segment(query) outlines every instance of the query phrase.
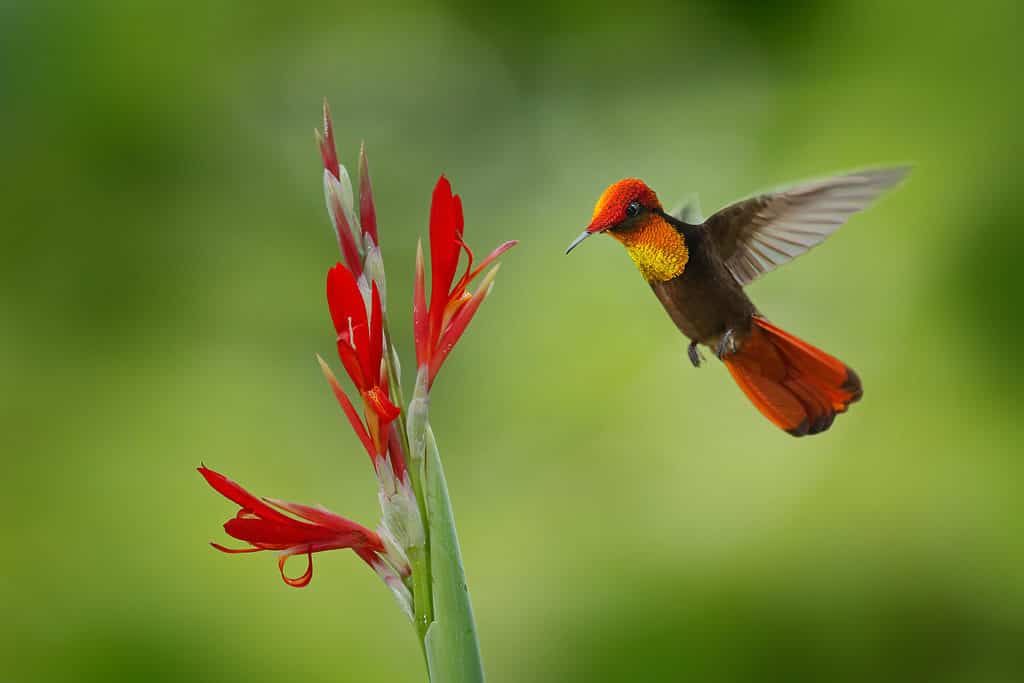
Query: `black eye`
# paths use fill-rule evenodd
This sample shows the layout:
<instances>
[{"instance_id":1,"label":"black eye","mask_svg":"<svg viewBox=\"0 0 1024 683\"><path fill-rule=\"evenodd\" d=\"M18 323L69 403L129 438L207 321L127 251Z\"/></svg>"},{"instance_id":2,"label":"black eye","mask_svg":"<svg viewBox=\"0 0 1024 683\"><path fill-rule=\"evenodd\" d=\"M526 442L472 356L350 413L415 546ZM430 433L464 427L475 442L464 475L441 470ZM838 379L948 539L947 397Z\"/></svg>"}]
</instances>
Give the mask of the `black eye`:
<instances>
[{"instance_id":1,"label":"black eye","mask_svg":"<svg viewBox=\"0 0 1024 683\"><path fill-rule=\"evenodd\" d=\"M634 200L627 206L626 211L626 217L635 217L640 214L641 206L638 201Z\"/></svg>"}]
</instances>

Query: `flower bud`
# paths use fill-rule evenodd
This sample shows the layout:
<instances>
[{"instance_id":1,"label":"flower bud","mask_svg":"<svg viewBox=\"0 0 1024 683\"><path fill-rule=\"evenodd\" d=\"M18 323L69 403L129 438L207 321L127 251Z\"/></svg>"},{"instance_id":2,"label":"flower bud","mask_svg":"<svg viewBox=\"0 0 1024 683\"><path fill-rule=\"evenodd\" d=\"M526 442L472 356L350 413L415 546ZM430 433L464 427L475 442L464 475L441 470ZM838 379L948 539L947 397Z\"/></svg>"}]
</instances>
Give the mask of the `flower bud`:
<instances>
[{"instance_id":1,"label":"flower bud","mask_svg":"<svg viewBox=\"0 0 1024 683\"><path fill-rule=\"evenodd\" d=\"M407 434L411 452L410 457L413 461L422 460L424 456L429 413L429 398L428 381L429 369L425 366L421 366L418 371L416 384L412 399L409 404L407 415Z\"/></svg>"},{"instance_id":2,"label":"flower bud","mask_svg":"<svg viewBox=\"0 0 1024 683\"><path fill-rule=\"evenodd\" d=\"M386 276L380 248L374 244L372 237L368 234L364 234L364 251L365 255L364 262L364 271L369 279L376 282L380 291L380 295L386 310Z\"/></svg>"}]
</instances>

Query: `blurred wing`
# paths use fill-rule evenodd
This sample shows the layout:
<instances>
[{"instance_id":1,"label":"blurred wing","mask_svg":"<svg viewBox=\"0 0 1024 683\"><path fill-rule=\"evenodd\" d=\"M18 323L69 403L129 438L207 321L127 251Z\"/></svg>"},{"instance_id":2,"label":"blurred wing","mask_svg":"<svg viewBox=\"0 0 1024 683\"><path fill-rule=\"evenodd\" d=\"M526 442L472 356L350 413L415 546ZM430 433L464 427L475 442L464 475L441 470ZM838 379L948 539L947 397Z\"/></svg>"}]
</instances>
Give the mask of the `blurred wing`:
<instances>
[{"instance_id":1,"label":"blurred wing","mask_svg":"<svg viewBox=\"0 0 1024 683\"><path fill-rule=\"evenodd\" d=\"M696 194L692 194L685 197L681 203L674 209L670 213L670 215L684 223L691 225L699 225L704 222L704 218L701 212L699 200Z\"/></svg>"},{"instance_id":2,"label":"blurred wing","mask_svg":"<svg viewBox=\"0 0 1024 683\"><path fill-rule=\"evenodd\" d=\"M903 179L910 167L894 167L851 173L740 201L716 212L705 224L727 267L743 286L809 250L833 233L855 213L866 208L880 195Z\"/></svg>"}]
</instances>

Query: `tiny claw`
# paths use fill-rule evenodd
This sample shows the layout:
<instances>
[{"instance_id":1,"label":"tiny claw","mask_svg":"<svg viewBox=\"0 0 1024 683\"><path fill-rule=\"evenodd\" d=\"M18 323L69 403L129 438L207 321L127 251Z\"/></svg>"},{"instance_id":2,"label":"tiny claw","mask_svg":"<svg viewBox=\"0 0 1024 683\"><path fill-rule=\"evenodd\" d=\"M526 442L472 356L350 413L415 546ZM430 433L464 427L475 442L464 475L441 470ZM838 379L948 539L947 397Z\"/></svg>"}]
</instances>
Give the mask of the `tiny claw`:
<instances>
[{"instance_id":1,"label":"tiny claw","mask_svg":"<svg viewBox=\"0 0 1024 683\"><path fill-rule=\"evenodd\" d=\"M703 357L698 348L698 341L692 340L688 347L688 357L694 367L699 368L703 361Z\"/></svg>"}]
</instances>

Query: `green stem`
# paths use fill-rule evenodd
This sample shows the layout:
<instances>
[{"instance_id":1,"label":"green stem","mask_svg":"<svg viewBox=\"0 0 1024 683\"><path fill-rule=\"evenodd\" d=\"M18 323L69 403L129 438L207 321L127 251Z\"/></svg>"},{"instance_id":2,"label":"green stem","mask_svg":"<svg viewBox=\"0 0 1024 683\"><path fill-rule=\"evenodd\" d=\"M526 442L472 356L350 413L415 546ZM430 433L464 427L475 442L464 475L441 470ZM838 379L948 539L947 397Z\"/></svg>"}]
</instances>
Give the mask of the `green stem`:
<instances>
[{"instance_id":1,"label":"green stem","mask_svg":"<svg viewBox=\"0 0 1024 683\"><path fill-rule=\"evenodd\" d=\"M433 683L481 683L485 680L474 618L446 481L434 435L428 423L426 427L426 474L427 502L432 560L435 621L429 628L425 641L430 679Z\"/></svg>"}]
</instances>

